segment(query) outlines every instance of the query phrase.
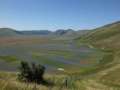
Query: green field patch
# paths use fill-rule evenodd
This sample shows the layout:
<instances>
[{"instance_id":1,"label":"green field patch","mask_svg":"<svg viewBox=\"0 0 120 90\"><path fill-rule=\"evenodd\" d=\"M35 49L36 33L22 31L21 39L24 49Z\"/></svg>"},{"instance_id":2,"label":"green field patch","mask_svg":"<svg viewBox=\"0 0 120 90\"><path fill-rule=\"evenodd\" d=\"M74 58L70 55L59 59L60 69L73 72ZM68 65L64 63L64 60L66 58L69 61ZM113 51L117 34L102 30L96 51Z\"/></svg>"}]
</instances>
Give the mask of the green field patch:
<instances>
[{"instance_id":1,"label":"green field patch","mask_svg":"<svg viewBox=\"0 0 120 90\"><path fill-rule=\"evenodd\" d=\"M92 52L88 52L87 54L87 52L83 52L83 54L81 51L81 53L69 51L57 50L46 50L48 51L36 52L32 52L33 55L39 55L37 56L42 55L46 55L47 57L51 56L55 57L59 56L64 58L66 60L70 60L75 61L79 59L81 60L81 59L85 60L83 59L88 59L89 61L89 57L91 60L91 58L95 60L101 57L102 56L101 53L103 53L97 50Z\"/></svg>"},{"instance_id":2,"label":"green field patch","mask_svg":"<svg viewBox=\"0 0 120 90\"><path fill-rule=\"evenodd\" d=\"M4 61L8 63L15 64L19 63L19 60L14 56L0 56L0 60Z\"/></svg>"},{"instance_id":3,"label":"green field patch","mask_svg":"<svg viewBox=\"0 0 120 90\"><path fill-rule=\"evenodd\" d=\"M43 64L57 68L61 67L62 68L66 67L67 65L64 64L64 63L57 61L52 60L51 58L46 55L42 54L38 54L40 55L36 54L36 56L34 53L33 58L34 58L38 60L39 60L40 63Z\"/></svg>"},{"instance_id":4,"label":"green field patch","mask_svg":"<svg viewBox=\"0 0 120 90\"><path fill-rule=\"evenodd\" d=\"M48 51L40 52L34 52L33 54L37 55L41 55L52 56L60 56L66 59L68 59L68 60L76 57L76 53L69 51L55 50L46 50Z\"/></svg>"},{"instance_id":5,"label":"green field patch","mask_svg":"<svg viewBox=\"0 0 120 90\"><path fill-rule=\"evenodd\" d=\"M79 67L75 68L77 67L73 67L72 66L71 71L67 72L70 73L82 75L87 75L95 73L100 71L106 68L109 68L110 67L109 63L113 61L113 53L109 52L110 53L106 52L108 53L104 52L102 55L98 55L95 59L94 56L85 61L84 59L82 62L86 62L82 64L86 64L87 61L87 64L94 64L92 65L89 66L89 65L85 67L83 66L84 67ZM75 72L72 72L73 71Z\"/></svg>"},{"instance_id":6,"label":"green field patch","mask_svg":"<svg viewBox=\"0 0 120 90\"><path fill-rule=\"evenodd\" d=\"M111 65L108 64L114 60L113 57L114 59L113 54L114 53L104 53L103 57L99 60L98 64L97 64L93 67L82 68L82 73L84 74L88 74L95 73L102 70L111 66Z\"/></svg>"},{"instance_id":7,"label":"green field patch","mask_svg":"<svg viewBox=\"0 0 120 90\"><path fill-rule=\"evenodd\" d=\"M65 59L69 59L73 57L75 57L75 53L74 53L70 51L57 50L51 50L47 52L48 54L53 55L61 56L65 58Z\"/></svg>"}]
</instances>

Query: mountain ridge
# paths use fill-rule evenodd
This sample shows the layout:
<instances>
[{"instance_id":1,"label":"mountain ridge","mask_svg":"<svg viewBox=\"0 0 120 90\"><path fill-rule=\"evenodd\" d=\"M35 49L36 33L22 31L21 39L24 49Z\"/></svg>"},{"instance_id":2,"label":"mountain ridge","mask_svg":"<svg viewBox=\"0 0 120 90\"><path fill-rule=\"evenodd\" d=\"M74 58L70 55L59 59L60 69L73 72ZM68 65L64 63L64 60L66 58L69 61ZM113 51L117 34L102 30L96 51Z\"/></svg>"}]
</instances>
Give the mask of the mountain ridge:
<instances>
[{"instance_id":1,"label":"mountain ridge","mask_svg":"<svg viewBox=\"0 0 120 90\"><path fill-rule=\"evenodd\" d=\"M0 37L13 36L26 36L35 35L39 36L37 35L48 36L61 36L70 37L74 37L76 34L78 36L83 34L88 30L85 31L81 30L77 31L70 29L65 29L67 30L63 29L60 29L55 31L45 30L32 30L18 31L14 29L10 28L0 28Z\"/></svg>"},{"instance_id":2,"label":"mountain ridge","mask_svg":"<svg viewBox=\"0 0 120 90\"><path fill-rule=\"evenodd\" d=\"M101 47L114 48L118 49L120 45L119 39L120 37L120 21L116 21L118 22L111 23L98 28L92 30L88 33L83 36L82 36L76 39L79 41L83 41L88 43L88 42L92 44L92 45L96 45Z\"/></svg>"}]
</instances>

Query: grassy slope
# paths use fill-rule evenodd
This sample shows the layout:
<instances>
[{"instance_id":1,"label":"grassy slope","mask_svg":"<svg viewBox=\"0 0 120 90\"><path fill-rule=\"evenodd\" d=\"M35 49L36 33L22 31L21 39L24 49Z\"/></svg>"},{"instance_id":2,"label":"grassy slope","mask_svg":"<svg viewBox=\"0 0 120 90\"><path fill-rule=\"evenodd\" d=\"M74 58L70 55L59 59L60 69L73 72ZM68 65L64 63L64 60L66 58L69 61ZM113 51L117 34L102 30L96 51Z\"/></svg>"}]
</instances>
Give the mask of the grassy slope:
<instances>
[{"instance_id":1,"label":"grassy slope","mask_svg":"<svg viewBox=\"0 0 120 90\"><path fill-rule=\"evenodd\" d=\"M95 88L97 88L94 90L100 90L100 87L103 90L107 90L104 88L111 87L112 90L119 90L120 88L120 77L119 79L120 72L119 74L120 70L120 42L119 40L120 36L120 22L115 22L117 23L114 23L107 25L104 26L91 31L91 32L82 37L78 38L77 41L79 42L83 42L91 45L98 48L101 48L102 50L112 52L113 57L113 61L109 61L111 62L109 63L108 64L109 67L105 68L102 69L105 69L97 73L95 77L96 77L96 78L88 80L88 81L89 82L85 83L88 87L92 89Z\"/></svg>"},{"instance_id":2,"label":"grassy slope","mask_svg":"<svg viewBox=\"0 0 120 90\"><path fill-rule=\"evenodd\" d=\"M78 38L78 41L83 41L90 42L88 43L98 46L96 47L100 46L98 47L113 48L117 48L115 49L119 48L120 42L119 43L120 33L120 22L117 22L112 24L106 25L104 26L91 31L91 32L82 37Z\"/></svg>"}]
</instances>

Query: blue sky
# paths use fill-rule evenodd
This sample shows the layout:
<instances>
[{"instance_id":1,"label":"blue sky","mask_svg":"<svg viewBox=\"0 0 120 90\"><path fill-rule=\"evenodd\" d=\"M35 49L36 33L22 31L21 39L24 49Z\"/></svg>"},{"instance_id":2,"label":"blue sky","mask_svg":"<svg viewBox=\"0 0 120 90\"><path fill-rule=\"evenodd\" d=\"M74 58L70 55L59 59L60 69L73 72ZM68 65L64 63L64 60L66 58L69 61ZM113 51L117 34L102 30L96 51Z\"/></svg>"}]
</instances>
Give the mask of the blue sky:
<instances>
[{"instance_id":1,"label":"blue sky","mask_svg":"<svg viewBox=\"0 0 120 90\"><path fill-rule=\"evenodd\" d=\"M19 30L34 30L47 29L51 30L62 29L67 29L69 28L78 30L79 29L89 29L98 27L108 23L120 20L120 0L0 0L0 27L10 27Z\"/></svg>"}]
</instances>

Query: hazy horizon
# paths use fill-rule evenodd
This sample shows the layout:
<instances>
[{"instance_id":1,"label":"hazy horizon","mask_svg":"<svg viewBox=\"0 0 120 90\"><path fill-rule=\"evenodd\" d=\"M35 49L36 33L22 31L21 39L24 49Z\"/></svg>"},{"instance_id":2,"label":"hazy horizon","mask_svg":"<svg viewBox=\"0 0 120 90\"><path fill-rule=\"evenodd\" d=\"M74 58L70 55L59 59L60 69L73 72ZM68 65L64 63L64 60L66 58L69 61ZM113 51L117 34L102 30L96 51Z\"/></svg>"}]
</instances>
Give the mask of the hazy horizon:
<instances>
[{"instance_id":1,"label":"hazy horizon","mask_svg":"<svg viewBox=\"0 0 120 90\"><path fill-rule=\"evenodd\" d=\"M67 30L71 29L75 31L84 30L92 30L97 28L102 27L106 25L118 22L120 22L120 20L118 21L110 22L99 26L87 29L78 29L66 28L67 29L63 28L60 28L52 30L50 29L28 29L24 30L26 29L23 29L19 30L21 29L16 29L12 27L0 27L1 28L8 28L13 29L17 31L39 31L43 30L50 31L54 31L52 32L59 30Z\"/></svg>"}]
</instances>

